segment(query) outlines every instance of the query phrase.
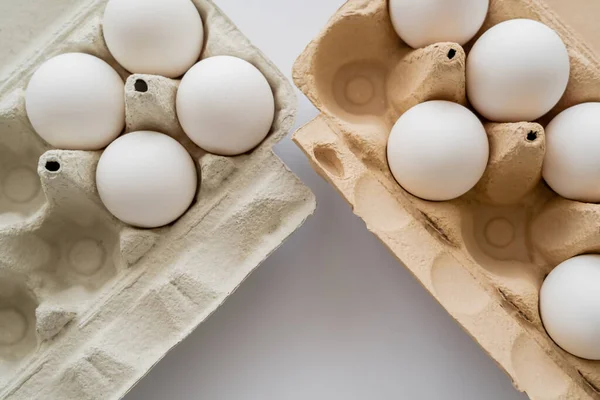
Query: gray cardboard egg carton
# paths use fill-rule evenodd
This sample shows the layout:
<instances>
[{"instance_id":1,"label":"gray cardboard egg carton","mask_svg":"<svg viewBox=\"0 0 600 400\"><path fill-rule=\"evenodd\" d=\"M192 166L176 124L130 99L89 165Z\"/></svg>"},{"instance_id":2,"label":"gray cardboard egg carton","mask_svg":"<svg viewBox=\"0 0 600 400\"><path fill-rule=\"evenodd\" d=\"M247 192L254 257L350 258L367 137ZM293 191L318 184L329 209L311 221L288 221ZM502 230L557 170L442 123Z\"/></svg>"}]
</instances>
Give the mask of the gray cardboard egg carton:
<instances>
[{"instance_id":1,"label":"gray cardboard egg carton","mask_svg":"<svg viewBox=\"0 0 600 400\"><path fill-rule=\"evenodd\" d=\"M479 35L492 26L508 19L527 18L540 21L556 31L567 46L571 64L569 84L558 105L539 121L504 124L484 123L490 142L490 159L484 176L473 190L461 198L446 202L428 202L412 196L397 184L389 170L385 154L387 137L398 116L414 105L428 100L441 99L468 105L465 90L465 60L472 41L462 47L455 43L439 43L420 49L412 49L402 42L393 29L385 0L349 0L338 11L297 60L294 69L294 81L321 112L318 117L294 134L294 140L303 150L317 172L329 181L351 205L354 212L364 220L368 229L375 234L514 381L515 387L534 399L600 399L600 362L580 359L561 350L545 332L538 313L538 293L545 276L560 262L577 254L599 251L600 206L561 199L541 181L541 168L545 150L544 126L552 116L572 105L590 101L600 101L600 62L582 41L540 0L490 0L489 12Z\"/></svg>"},{"instance_id":2,"label":"gray cardboard egg carton","mask_svg":"<svg viewBox=\"0 0 600 400\"><path fill-rule=\"evenodd\" d=\"M242 34L214 4L207 0L194 0L203 18L206 38L202 58L217 55L234 55L253 63L266 76L275 94L276 114L273 128L263 143L249 154L230 158L206 154L190 142L181 131L173 109L178 81L155 76L128 74L111 57L102 38L101 21L105 0L79 3L68 23L50 27L43 46L24 54L0 83L0 399L116 399L122 397L164 354L204 321L283 240L302 224L315 207L314 196L272 152L272 146L286 135L294 122L296 99L292 88L281 73ZM202 180L196 200L188 212L172 225L150 230L128 227L110 215L101 204L95 186L95 168L101 152L53 150L34 133L24 110L24 88L37 65L57 54L76 51L92 54L112 64L126 81L126 131L149 129L163 132L180 139L197 161ZM141 85L138 80L146 81L147 91Z\"/></svg>"}]
</instances>

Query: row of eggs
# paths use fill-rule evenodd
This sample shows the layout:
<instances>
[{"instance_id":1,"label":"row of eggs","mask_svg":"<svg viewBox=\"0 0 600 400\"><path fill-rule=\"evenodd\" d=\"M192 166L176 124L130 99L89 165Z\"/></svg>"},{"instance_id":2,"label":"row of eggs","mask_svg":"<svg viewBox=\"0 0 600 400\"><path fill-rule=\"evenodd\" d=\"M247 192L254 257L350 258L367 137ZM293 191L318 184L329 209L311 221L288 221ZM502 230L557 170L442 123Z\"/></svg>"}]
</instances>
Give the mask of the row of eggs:
<instances>
[{"instance_id":1,"label":"row of eggs","mask_svg":"<svg viewBox=\"0 0 600 400\"><path fill-rule=\"evenodd\" d=\"M474 44L468 55L466 68L467 96L472 106L482 117L495 122L533 121L543 116L557 104L567 87L570 69L568 53L560 37L551 29L536 21L517 19L498 24L486 31ZM446 101L430 101L418 105L405 112L395 124L388 139L387 154L390 170L400 185L415 196L428 200L441 201L456 198L470 190L481 178L488 163L489 147L486 132L479 118L470 110L458 104ZM563 349L581 358L600 360L600 291L596 288L600 278L600 254L587 254L574 257L556 266L543 282L540 292L540 316L550 337ZM600 134L600 103L583 103L562 111L545 127L546 149L542 174L547 184L562 197L582 202L600 202ZM489 7L488 0L435 0L424 2L405 0L389 0L389 11L396 32L409 45L416 48L439 42L455 42L463 45L474 37L483 24Z\"/></svg>"},{"instance_id":2,"label":"row of eggs","mask_svg":"<svg viewBox=\"0 0 600 400\"><path fill-rule=\"evenodd\" d=\"M101 155L96 174L96 183L102 202L113 215L131 225L150 228L166 225L181 216L191 204L196 193L198 181L195 162L179 142L162 133L145 131L130 133L119 137L125 125L125 106L124 83L118 73L105 61L86 53L65 53L47 60L33 74L26 89L25 104L28 117L35 131L53 147L69 150L99 150L108 146ZM204 36L201 16L191 0L110 0L106 6L103 22L103 34L108 48L115 60L130 72L160 75L173 78L183 75L177 91L174 107L182 129L193 142L208 152L228 156L242 154L256 147L267 136L273 122L275 111L274 97L268 81L258 69L247 61L231 56L213 56L197 62L203 47Z\"/></svg>"},{"instance_id":3,"label":"row of eggs","mask_svg":"<svg viewBox=\"0 0 600 400\"><path fill-rule=\"evenodd\" d=\"M489 144L484 126L475 114L467 108L449 101L435 100L419 104L406 111L394 125L388 139L387 148L388 165L395 179L405 190L422 199L434 201L445 201L459 197L473 188L484 174L489 159ZM562 197L577 201L593 203L600 203L600 160L597 156L600 152L600 103L590 102L570 107L558 114L545 128L546 148L543 164L542 175L546 183Z\"/></svg>"},{"instance_id":4,"label":"row of eggs","mask_svg":"<svg viewBox=\"0 0 600 400\"><path fill-rule=\"evenodd\" d=\"M42 64L32 76L26 90L26 109L28 117L35 131L52 146L62 149L75 150L96 150L104 148L122 133L125 122L124 82L112 67L101 59L85 53L67 53L53 57ZM262 141L270 129L274 115L274 98L267 80L258 69L246 61L232 56L215 56L199 61L185 73L178 88L175 105L178 119L185 133L200 147L207 151L222 155L236 155L249 151Z\"/></svg>"}]
</instances>

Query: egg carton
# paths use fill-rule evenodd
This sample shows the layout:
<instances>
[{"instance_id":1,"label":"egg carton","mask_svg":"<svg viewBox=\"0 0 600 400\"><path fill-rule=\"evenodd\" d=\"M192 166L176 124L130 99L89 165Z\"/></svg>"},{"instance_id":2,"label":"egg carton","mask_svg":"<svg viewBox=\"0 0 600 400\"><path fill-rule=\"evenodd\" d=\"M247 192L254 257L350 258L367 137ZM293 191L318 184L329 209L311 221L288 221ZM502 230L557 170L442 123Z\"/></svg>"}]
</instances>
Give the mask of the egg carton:
<instances>
[{"instance_id":1,"label":"egg carton","mask_svg":"<svg viewBox=\"0 0 600 400\"><path fill-rule=\"evenodd\" d=\"M600 251L600 238L597 227L600 222L600 205L579 203L559 198L541 181L541 167L545 150L544 127L555 114L570 106L587 101L600 101L600 65L596 57L546 5L538 0L491 0L488 16L477 37L462 47L454 43L437 43L421 49L411 49L399 39L392 26L385 0L350 0L342 6L296 61L293 74L295 82L322 113L294 134L294 140L305 153L316 171L332 184L373 232L512 379L516 388L534 399L600 399L600 362L580 359L561 350L545 333L538 311L538 293L545 276L560 262L579 253ZM490 145L490 157L485 174L477 186L461 198L447 202L428 202L412 196L396 183L388 168L385 154L388 135L397 118L412 106L428 100L447 100L468 105L465 93L465 59L470 48L480 34L497 23L513 18L527 18L537 20L553 28L566 43L571 63L570 79L566 92L556 107L539 121L507 124L485 123Z\"/></svg>"},{"instance_id":2,"label":"egg carton","mask_svg":"<svg viewBox=\"0 0 600 400\"><path fill-rule=\"evenodd\" d=\"M204 21L205 45L201 58L218 55L232 55L245 59L259 68L266 77L274 93L276 109L274 124L267 138L251 153L231 158L207 154L190 142L179 127L174 108L178 80L150 75L129 74L115 62L104 43L101 26L105 0L82 2L63 12L69 22L50 25L36 49L25 48L13 57L12 71L0 80L0 399L119 399L169 351L212 313L265 258L315 210L314 196L272 152L273 145L284 137L294 122L296 98L289 82L210 0L193 0ZM38 137L29 122L24 108L24 91L33 70L49 57L66 52L86 52L109 62L125 80L126 131L155 130L174 136L191 152L202 178L194 204L177 222L162 228L147 230L130 227L112 217L101 203L95 185L95 170L101 152L54 150Z\"/></svg>"}]
</instances>

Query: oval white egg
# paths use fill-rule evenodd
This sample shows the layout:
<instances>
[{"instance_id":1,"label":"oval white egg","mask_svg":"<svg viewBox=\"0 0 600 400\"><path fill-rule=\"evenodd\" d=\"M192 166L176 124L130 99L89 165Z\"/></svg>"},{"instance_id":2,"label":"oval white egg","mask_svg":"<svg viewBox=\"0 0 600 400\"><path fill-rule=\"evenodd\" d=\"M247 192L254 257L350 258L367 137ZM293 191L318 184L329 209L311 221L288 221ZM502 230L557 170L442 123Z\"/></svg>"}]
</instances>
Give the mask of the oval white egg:
<instances>
[{"instance_id":1,"label":"oval white egg","mask_svg":"<svg viewBox=\"0 0 600 400\"><path fill-rule=\"evenodd\" d=\"M561 196L573 200L595 203L600 201L600 103L584 103L566 109L556 116L545 128L546 142L546 151L543 166L543 178L552 189Z\"/></svg>"},{"instance_id":2,"label":"oval white egg","mask_svg":"<svg viewBox=\"0 0 600 400\"><path fill-rule=\"evenodd\" d=\"M244 60L229 56L215 56L198 62L184 76L179 86L176 98L176 110L179 121L183 129L193 142L208 152L223 155L236 155L249 151L258 145L268 134L274 119L274 100L272 91L266 79L256 67Z\"/></svg>"},{"instance_id":3,"label":"oval white egg","mask_svg":"<svg viewBox=\"0 0 600 400\"><path fill-rule=\"evenodd\" d=\"M96 182L100 198L108 210L116 217L124 222L139 227L152 228L169 224L181 216L189 207L196 193L198 179L194 161L182 145L171 137L161 133L150 131L137 131L123 135L109 145L102 154L97 167Z\"/></svg>"},{"instance_id":4,"label":"oval white egg","mask_svg":"<svg viewBox=\"0 0 600 400\"><path fill-rule=\"evenodd\" d=\"M172 78L180 76L199 59L204 40L203 23L198 11L190 0L110 0L105 9L103 21L103 33L108 48L113 56L124 68L133 73L154 74Z\"/></svg>"},{"instance_id":5,"label":"oval white egg","mask_svg":"<svg viewBox=\"0 0 600 400\"><path fill-rule=\"evenodd\" d=\"M390 169L397 182L406 190L412 194L423 199L437 201L449 200L463 195L477 183L485 171L489 154L489 146L486 131L476 115L461 105L447 101L429 101L415 106L404 113L395 124L388 139L387 156Z\"/></svg>"},{"instance_id":6,"label":"oval white egg","mask_svg":"<svg viewBox=\"0 0 600 400\"><path fill-rule=\"evenodd\" d=\"M106 146L122 132L125 122L124 84L121 78L111 66L99 58L83 53L66 53L52 58L43 63L35 72L28 83L25 102L27 115L35 131L53 147L72 150L97 150Z\"/></svg>"},{"instance_id":7,"label":"oval white egg","mask_svg":"<svg viewBox=\"0 0 600 400\"><path fill-rule=\"evenodd\" d=\"M453 42L463 45L475 36L485 20L489 5L489 0L430 0L426 1L404 0L389 0L389 11L394 29L403 41L413 48L417 48L440 42Z\"/></svg>"},{"instance_id":8,"label":"oval white egg","mask_svg":"<svg viewBox=\"0 0 600 400\"><path fill-rule=\"evenodd\" d=\"M467 96L472 106L484 117L491 121L507 122L534 121L550 111L558 102L565 91L569 79L570 65L566 47L556 32L539 22L526 19L514 19L497 24L488 30L476 41L468 55L466 67Z\"/></svg>"},{"instance_id":9,"label":"oval white egg","mask_svg":"<svg viewBox=\"0 0 600 400\"><path fill-rule=\"evenodd\" d=\"M578 357L593 360L600 360L600 291L597 286L600 281L600 255L595 254L577 256L565 261L554 268L544 281L540 293L540 312L542 321L550 337L564 350Z\"/></svg>"}]
</instances>

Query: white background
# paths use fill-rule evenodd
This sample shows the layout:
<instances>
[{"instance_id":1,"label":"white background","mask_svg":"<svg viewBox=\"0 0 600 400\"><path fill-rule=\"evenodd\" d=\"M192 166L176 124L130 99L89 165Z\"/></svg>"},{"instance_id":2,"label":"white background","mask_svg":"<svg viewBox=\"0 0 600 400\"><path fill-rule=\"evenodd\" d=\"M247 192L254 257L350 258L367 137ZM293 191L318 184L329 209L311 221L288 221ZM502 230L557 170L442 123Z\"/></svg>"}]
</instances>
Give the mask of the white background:
<instances>
[{"instance_id":1,"label":"white background","mask_svg":"<svg viewBox=\"0 0 600 400\"><path fill-rule=\"evenodd\" d=\"M286 163L316 194L318 205L316 214L257 270L225 304L187 339L174 349L126 396L125 400L289 400L417 399L506 400L527 398L512 387L510 380L479 347L365 228L335 191L313 172L299 149L288 138L276 147L276 152ZM294 60L341 4L341 0L215 0L218 4L250 39L289 77ZM297 91L300 99L296 129L316 116L316 109Z\"/></svg>"}]
</instances>

